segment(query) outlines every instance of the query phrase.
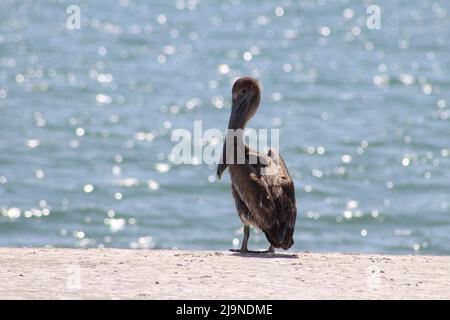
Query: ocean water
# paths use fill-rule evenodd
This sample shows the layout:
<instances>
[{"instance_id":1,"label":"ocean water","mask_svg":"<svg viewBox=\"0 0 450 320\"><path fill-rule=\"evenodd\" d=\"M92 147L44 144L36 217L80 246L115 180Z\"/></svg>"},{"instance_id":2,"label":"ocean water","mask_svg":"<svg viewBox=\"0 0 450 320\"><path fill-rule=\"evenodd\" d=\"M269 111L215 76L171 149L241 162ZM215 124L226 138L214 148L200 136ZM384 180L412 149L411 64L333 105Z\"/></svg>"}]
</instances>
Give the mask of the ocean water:
<instances>
[{"instance_id":1,"label":"ocean water","mask_svg":"<svg viewBox=\"0 0 450 320\"><path fill-rule=\"evenodd\" d=\"M135 248L226 249L239 246L243 231L231 197L228 172L221 181L215 181L215 167L207 164L174 164L170 155L175 144L170 137L176 128L194 129L194 121L202 121L203 128L226 128L230 109L230 90L235 78L248 75L258 78L263 88L261 108L248 126L252 128L280 129L280 149L296 184L298 211L294 250L450 255L450 2L441 0L363 1L350 0L218 1L173 0L165 1L110 0L106 1L0 1L0 246L108 247ZM81 15L80 29L68 29L66 8L77 4ZM381 9L379 30L367 27L367 8L374 3ZM263 234L252 231L250 248L264 248L268 245Z\"/></svg>"}]
</instances>

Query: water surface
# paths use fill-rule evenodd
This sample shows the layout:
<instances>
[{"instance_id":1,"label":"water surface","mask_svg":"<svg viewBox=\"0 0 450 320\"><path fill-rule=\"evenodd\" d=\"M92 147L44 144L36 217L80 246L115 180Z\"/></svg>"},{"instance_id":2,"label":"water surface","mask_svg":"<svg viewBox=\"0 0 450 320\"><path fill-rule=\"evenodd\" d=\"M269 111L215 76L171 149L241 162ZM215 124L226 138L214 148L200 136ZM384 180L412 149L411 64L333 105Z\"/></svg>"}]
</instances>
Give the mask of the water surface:
<instances>
[{"instance_id":1,"label":"water surface","mask_svg":"<svg viewBox=\"0 0 450 320\"><path fill-rule=\"evenodd\" d=\"M204 128L225 128L230 110L230 89L235 78L249 74L259 80L263 88L262 105L249 126L256 128L281 129L280 150L289 167L297 188L298 216L294 250L437 254L450 254L450 45L450 4L446 1L376 1L381 8L381 29L369 30L366 25L368 1L256 1L112 1L0 1L0 246L22 246L223 249L238 246L243 232L233 204L227 172L223 181L214 181L215 168L207 165L174 165L170 160L172 130L179 128L193 129L194 120L202 120ZM68 31L66 8L72 4L81 6L82 29ZM252 233L251 248L264 248L267 244L263 235Z\"/></svg>"}]
</instances>

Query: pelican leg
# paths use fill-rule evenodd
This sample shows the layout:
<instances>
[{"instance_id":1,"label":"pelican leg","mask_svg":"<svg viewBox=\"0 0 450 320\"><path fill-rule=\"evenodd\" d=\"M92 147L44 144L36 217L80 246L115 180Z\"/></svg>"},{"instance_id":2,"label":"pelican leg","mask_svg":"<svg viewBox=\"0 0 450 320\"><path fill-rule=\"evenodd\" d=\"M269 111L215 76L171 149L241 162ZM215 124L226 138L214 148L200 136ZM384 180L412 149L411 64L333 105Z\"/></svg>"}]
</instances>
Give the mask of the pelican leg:
<instances>
[{"instance_id":1,"label":"pelican leg","mask_svg":"<svg viewBox=\"0 0 450 320\"><path fill-rule=\"evenodd\" d=\"M250 234L250 226L246 225L244 225L244 234L243 241L240 252L248 252L248 241Z\"/></svg>"},{"instance_id":2,"label":"pelican leg","mask_svg":"<svg viewBox=\"0 0 450 320\"><path fill-rule=\"evenodd\" d=\"M237 252L244 253L249 252L248 249L248 241L250 233L250 228L248 225L244 225L244 235L242 244L241 249L231 249L229 250L233 252Z\"/></svg>"},{"instance_id":3,"label":"pelican leg","mask_svg":"<svg viewBox=\"0 0 450 320\"><path fill-rule=\"evenodd\" d=\"M274 249L272 245L266 250L253 251L249 250L248 249L248 241L250 233L250 226L246 225L244 225L244 234L243 241L242 245L240 249L231 249L229 250L233 252L244 253L274 253Z\"/></svg>"}]
</instances>

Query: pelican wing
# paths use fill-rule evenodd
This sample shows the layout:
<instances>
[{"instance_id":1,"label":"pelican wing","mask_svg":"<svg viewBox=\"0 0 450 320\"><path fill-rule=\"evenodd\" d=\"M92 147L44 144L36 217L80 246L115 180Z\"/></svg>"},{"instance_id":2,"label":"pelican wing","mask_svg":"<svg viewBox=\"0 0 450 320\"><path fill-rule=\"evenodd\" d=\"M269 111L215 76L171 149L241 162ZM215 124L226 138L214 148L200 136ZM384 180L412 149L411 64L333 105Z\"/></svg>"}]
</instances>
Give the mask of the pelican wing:
<instances>
[{"instance_id":1,"label":"pelican wing","mask_svg":"<svg viewBox=\"0 0 450 320\"><path fill-rule=\"evenodd\" d=\"M287 249L293 244L293 235L297 213L295 197L295 190L293 182L290 176L283 159L271 148L266 156L266 165L253 165L247 164L250 169L250 184L251 192L241 197L249 210L254 224L262 230L271 244L275 247L279 247Z\"/></svg>"}]
</instances>

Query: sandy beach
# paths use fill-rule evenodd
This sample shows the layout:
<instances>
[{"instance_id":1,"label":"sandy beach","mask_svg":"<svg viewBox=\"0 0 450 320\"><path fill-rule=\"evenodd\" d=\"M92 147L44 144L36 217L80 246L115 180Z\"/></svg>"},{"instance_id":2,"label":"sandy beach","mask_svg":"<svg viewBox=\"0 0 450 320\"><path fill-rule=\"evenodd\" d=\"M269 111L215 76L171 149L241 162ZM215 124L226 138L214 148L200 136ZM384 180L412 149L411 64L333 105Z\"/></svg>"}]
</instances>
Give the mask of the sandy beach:
<instances>
[{"instance_id":1,"label":"sandy beach","mask_svg":"<svg viewBox=\"0 0 450 320\"><path fill-rule=\"evenodd\" d=\"M232 299L450 299L450 256L407 256L324 253L288 253L256 255L251 253L245 256L229 252L161 250L146 251L115 249L34 249L0 248L0 298L5 299Z\"/></svg>"}]
</instances>

